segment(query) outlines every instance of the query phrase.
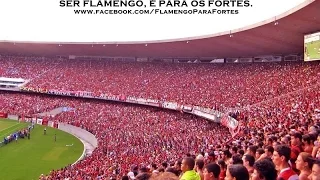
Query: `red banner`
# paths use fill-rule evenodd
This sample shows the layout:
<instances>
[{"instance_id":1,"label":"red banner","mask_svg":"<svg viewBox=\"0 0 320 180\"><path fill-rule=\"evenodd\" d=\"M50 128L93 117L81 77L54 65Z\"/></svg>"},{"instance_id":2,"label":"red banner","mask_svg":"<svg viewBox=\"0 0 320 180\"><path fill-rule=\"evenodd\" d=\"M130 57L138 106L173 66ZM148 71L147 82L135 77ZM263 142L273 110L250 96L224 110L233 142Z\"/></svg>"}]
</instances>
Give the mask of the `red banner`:
<instances>
[{"instance_id":1,"label":"red banner","mask_svg":"<svg viewBox=\"0 0 320 180\"><path fill-rule=\"evenodd\" d=\"M3 112L0 112L0 118L7 118L8 116L8 114Z\"/></svg>"},{"instance_id":2,"label":"red banner","mask_svg":"<svg viewBox=\"0 0 320 180\"><path fill-rule=\"evenodd\" d=\"M46 116L42 121L42 125L47 126L48 126L48 118Z\"/></svg>"}]
</instances>

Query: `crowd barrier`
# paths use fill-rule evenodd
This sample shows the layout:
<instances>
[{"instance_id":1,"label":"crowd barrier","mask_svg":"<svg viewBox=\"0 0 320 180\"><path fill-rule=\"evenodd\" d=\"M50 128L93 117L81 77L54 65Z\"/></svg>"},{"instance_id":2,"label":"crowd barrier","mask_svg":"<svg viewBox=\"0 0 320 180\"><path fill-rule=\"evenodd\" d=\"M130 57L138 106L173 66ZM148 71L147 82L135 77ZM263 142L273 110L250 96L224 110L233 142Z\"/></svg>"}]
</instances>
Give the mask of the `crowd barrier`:
<instances>
[{"instance_id":1,"label":"crowd barrier","mask_svg":"<svg viewBox=\"0 0 320 180\"><path fill-rule=\"evenodd\" d=\"M121 95L100 94L96 94L92 92L78 91L70 91L52 90L40 88L35 88L21 87L20 90L22 92L27 92L47 94L63 96L76 97L105 100L112 101L123 102L149 106L163 108L173 110L180 111L196 115L214 122L219 123L233 131L237 128L239 124L237 120L221 112L211 109L198 106L186 105L182 105L175 102L162 101L154 99L137 98L137 97Z\"/></svg>"}]
</instances>

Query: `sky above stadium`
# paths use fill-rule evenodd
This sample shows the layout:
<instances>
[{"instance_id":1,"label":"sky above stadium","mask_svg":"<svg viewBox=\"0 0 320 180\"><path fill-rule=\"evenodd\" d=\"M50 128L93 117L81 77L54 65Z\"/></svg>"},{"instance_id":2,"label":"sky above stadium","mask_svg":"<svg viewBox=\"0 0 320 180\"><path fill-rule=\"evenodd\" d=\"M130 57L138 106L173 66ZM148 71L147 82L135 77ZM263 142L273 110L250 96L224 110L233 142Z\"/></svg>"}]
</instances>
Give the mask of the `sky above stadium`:
<instances>
[{"instance_id":1,"label":"sky above stadium","mask_svg":"<svg viewBox=\"0 0 320 180\"><path fill-rule=\"evenodd\" d=\"M250 25L272 18L289 10L304 2L306 0L250 0L251 7L217 7L220 3L210 2L214 0L203 0L205 7L192 7L191 0L186 0L187 7L180 1L180 7L171 7L168 1L154 0L143 0L143 6L139 8L140 3L134 3L136 7L94 7L105 4L99 4L98 0L79 0L79 7L60 7L60 0L0 0L0 15L1 19L0 32L0 40L19 41L69 42L86 42L90 43L99 42L115 42L142 41L163 40L208 35L232 30L244 27ZM149 10L152 14L117 15L111 14L105 10L131 10L134 14L136 10ZM191 10L197 14L164 14L166 10ZM217 14L217 10L238 10L238 14ZM80 12L74 10L93 10L92 12L98 14L75 14ZM210 11L215 14L200 14L203 10ZM150 5L150 1L155 2ZM216 9L215 12L211 9ZM152 5L156 7L149 7Z\"/></svg>"}]
</instances>

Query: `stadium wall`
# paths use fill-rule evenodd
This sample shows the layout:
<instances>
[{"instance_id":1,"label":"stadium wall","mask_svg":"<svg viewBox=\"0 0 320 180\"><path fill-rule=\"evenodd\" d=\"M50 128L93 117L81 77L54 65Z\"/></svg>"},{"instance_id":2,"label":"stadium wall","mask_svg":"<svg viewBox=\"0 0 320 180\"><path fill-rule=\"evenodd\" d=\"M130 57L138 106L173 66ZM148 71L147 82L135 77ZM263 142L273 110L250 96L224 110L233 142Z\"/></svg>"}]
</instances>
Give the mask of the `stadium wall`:
<instances>
[{"instance_id":1,"label":"stadium wall","mask_svg":"<svg viewBox=\"0 0 320 180\"><path fill-rule=\"evenodd\" d=\"M86 153L91 151L91 152L96 148L98 147L98 141L96 137L91 133L81 128L64 123L59 123L58 129L73 135L82 141L84 145L84 149L82 154L79 158L73 165L80 161L81 160L86 156Z\"/></svg>"}]
</instances>

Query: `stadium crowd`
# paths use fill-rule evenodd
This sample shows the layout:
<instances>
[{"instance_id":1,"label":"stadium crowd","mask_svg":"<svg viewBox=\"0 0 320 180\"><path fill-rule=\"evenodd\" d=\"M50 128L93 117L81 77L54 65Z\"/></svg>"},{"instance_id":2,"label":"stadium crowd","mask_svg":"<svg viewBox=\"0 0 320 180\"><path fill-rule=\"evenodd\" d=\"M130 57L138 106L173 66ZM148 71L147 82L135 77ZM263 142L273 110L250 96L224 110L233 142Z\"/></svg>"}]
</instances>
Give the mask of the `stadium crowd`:
<instances>
[{"instance_id":1,"label":"stadium crowd","mask_svg":"<svg viewBox=\"0 0 320 180\"><path fill-rule=\"evenodd\" d=\"M239 64L187 64L165 63L144 63L89 60L42 59L30 61L28 59L9 57L1 57L4 65L0 71L0 76L11 77L18 77L31 79L31 82L26 85L29 87L59 90L80 91L88 91L93 92L98 95L104 93L115 95L120 95L140 97L177 102L181 104L187 104L218 109L250 105L300 89L317 83L320 78L320 64L316 62L314 63L261 63Z\"/></svg>"},{"instance_id":2,"label":"stadium crowd","mask_svg":"<svg viewBox=\"0 0 320 180\"><path fill-rule=\"evenodd\" d=\"M126 179L180 179L187 180L196 179L225 179L248 180L249 178L270 180L279 179L287 180L304 179L318 180L320 175L320 106L319 63L251 64L230 65L168 64L146 64L115 62L83 61L70 61L58 60L55 66L35 77L28 76L32 80L28 86L53 89L93 91L99 93L121 94L173 101L181 103L218 108L222 104L226 108L241 107L230 112L241 124L240 133L232 139L227 129L221 126L187 114L131 105L111 103L100 101L26 94L0 92L0 110L18 114L34 113L59 107L74 107L75 111L62 113L55 117L59 121L68 123L84 128L98 137L99 146L91 155L75 165L52 171L49 175L40 177L40 179ZM15 102L14 106L6 102Z\"/></svg>"},{"instance_id":3,"label":"stadium crowd","mask_svg":"<svg viewBox=\"0 0 320 180\"><path fill-rule=\"evenodd\" d=\"M83 128L94 134L98 138L99 146L92 155L72 167L73 171L66 171L59 175L63 177L73 177L77 175L73 173L78 172L80 177L85 176L93 178L101 174L111 175L109 171L109 165L117 164L120 170L119 173L124 174L134 164L139 165L143 164L147 165L148 162L160 163L164 160L174 162L177 157L182 157L183 154L190 153L203 152L210 148L215 144L222 144L228 140L228 136L224 136L228 133L228 130L218 124L205 121L197 117L176 112L168 111L164 111L157 109L114 103L106 103L102 101L92 100L82 100L70 98L62 98L46 96L41 96L16 93L2 93L0 97L1 102L13 102L28 102L14 105L22 107L25 109L33 109L34 104L38 105L40 109L47 109L59 106L76 108L75 110L57 115L54 119L64 122ZM6 108L7 104L1 104L2 111L11 110L11 105ZM43 100L38 102L39 97ZM101 170L96 168L101 166ZM13 111L15 114L19 111Z\"/></svg>"}]
</instances>

